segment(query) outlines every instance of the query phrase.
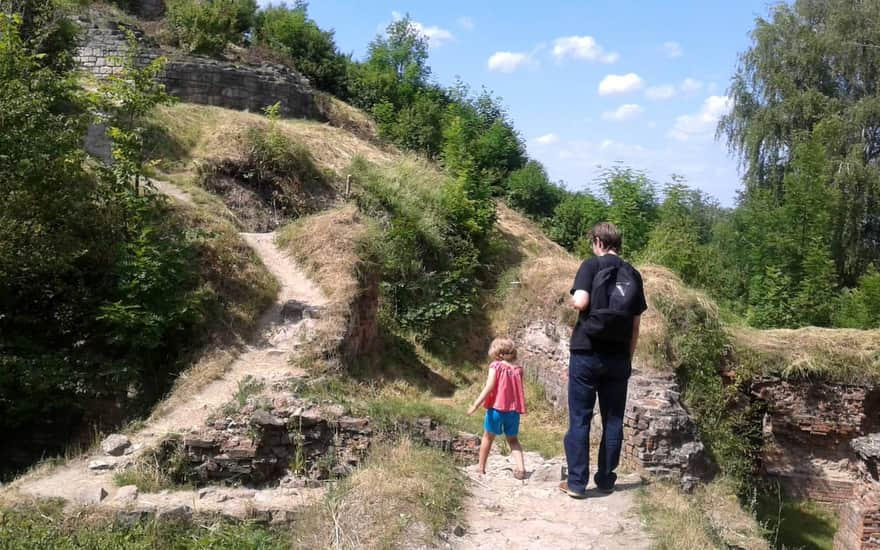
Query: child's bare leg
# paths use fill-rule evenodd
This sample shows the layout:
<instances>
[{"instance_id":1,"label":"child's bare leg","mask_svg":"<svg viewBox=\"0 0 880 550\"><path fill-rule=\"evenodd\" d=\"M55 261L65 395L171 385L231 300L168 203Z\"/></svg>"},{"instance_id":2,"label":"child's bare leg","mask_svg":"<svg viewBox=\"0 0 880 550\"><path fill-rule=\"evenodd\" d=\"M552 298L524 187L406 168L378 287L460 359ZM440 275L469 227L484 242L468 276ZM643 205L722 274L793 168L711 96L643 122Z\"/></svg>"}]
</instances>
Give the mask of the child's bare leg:
<instances>
[{"instance_id":1,"label":"child's bare leg","mask_svg":"<svg viewBox=\"0 0 880 550\"><path fill-rule=\"evenodd\" d=\"M479 453L479 469L481 474L485 474L486 463L495 435L488 432L484 432L481 442Z\"/></svg>"},{"instance_id":2,"label":"child's bare leg","mask_svg":"<svg viewBox=\"0 0 880 550\"><path fill-rule=\"evenodd\" d=\"M508 444L511 450L511 454L515 462L517 470L524 473L525 472L522 446L519 442L517 437L512 437L508 436L507 439Z\"/></svg>"}]
</instances>

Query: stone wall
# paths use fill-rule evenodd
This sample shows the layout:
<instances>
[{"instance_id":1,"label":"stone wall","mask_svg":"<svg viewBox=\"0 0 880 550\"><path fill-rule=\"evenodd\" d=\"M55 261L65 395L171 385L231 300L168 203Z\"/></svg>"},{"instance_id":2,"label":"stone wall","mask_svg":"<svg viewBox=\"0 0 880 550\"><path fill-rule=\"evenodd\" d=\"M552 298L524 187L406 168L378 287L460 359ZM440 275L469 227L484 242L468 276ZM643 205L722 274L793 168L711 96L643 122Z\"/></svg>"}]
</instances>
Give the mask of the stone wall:
<instances>
[{"instance_id":1,"label":"stone wall","mask_svg":"<svg viewBox=\"0 0 880 550\"><path fill-rule=\"evenodd\" d=\"M250 66L199 56L189 56L161 49L135 28L95 16L80 21L85 31L80 45L75 55L75 61L85 70L100 78L117 72L120 65L117 59L127 51L126 30L134 32L140 43L139 63L146 63L160 56L166 57L168 61L159 79L165 84L168 92L183 101L254 112L259 112L268 105L280 102L282 115L289 117L300 117L323 120L323 115L315 100L315 93L305 78L289 68L278 65Z\"/></svg>"},{"instance_id":2,"label":"stone wall","mask_svg":"<svg viewBox=\"0 0 880 550\"><path fill-rule=\"evenodd\" d=\"M851 449L857 459L854 472L859 482L855 488L853 498L841 506L838 529L834 541L834 549L839 550L861 549L870 550L880 550L880 476L878 476L878 462L880 462L880 433L875 433L852 440Z\"/></svg>"},{"instance_id":3,"label":"stone wall","mask_svg":"<svg viewBox=\"0 0 880 550\"><path fill-rule=\"evenodd\" d=\"M678 479L685 490L690 490L697 483L712 475L713 470L694 423L680 401L681 394L673 376L654 373L649 375L635 373L630 381L628 402L625 417L625 459L638 470L658 477Z\"/></svg>"},{"instance_id":4,"label":"stone wall","mask_svg":"<svg viewBox=\"0 0 880 550\"><path fill-rule=\"evenodd\" d=\"M182 439L171 439L163 443L160 459L176 468L182 481L201 483L224 480L255 484L261 484L293 474L303 484L335 477L344 477L361 462L376 439L391 437L388 432L375 429L370 418L348 416L340 405L313 403L288 393L250 398L241 409L223 411L209 420L206 426L186 432ZM399 431L414 439L472 461L478 452L480 439L476 435L451 432L430 419L426 418L400 427Z\"/></svg>"},{"instance_id":5,"label":"stone wall","mask_svg":"<svg viewBox=\"0 0 880 550\"><path fill-rule=\"evenodd\" d=\"M763 402L766 410L762 425L764 444L760 458L765 475L778 480L792 496L826 503L838 507L854 498L859 482L857 475L857 459L849 445L853 438L870 432L877 423L877 395L867 387L835 384L816 381L786 381L775 378L761 378L751 385L752 397Z\"/></svg>"}]
</instances>

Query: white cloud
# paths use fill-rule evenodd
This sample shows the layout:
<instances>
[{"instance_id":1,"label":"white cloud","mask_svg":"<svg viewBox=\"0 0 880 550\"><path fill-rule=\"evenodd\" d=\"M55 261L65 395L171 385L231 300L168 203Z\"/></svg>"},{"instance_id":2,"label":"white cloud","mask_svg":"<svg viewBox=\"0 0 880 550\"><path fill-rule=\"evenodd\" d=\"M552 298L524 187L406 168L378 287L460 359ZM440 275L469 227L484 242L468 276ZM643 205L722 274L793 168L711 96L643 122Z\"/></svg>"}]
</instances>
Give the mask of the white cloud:
<instances>
[{"instance_id":1,"label":"white cloud","mask_svg":"<svg viewBox=\"0 0 880 550\"><path fill-rule=\"evenodd\" d=\"M667 135L679 141L687 141L692 138L705 137L713 133L719 119L730 111L732 104L730 97L713 95L708 97L703 103L699 112L691 115L684 115L677 117L674 125Z\"/></svg>"},{"instance_id":2,"label":"white cloud","mask_svg":"<svg viewBox=\"0 0 880 550\"><path fill-rule=\"evenodd\" d=\"M682 46L678 42L672 41L668 41L663 43L663 49L667 56L671 58L675 58L683 56L683 51Z\"/></svg>"},{"instance_id":3,"label":"white cloud","mask_svg":"<svg viewBox=\"0 0 880 550\"><path fill-rule=\"evenodd\" d=\"M685 78L680 85L681 90L686 93L690 93L698 91L703 88L703 82L692 78Z\"/></svg>"},{"instance_id":4,"label":"white cloud","mask_svg":"<svg viewBox=\"0 0 880 550\"><path fill-rule=\"evenodd\" d=\"M604 112L602 115L603 120L620 121L629 120L639 115L643 110L643 108L637 104L624 104L613 111Z\"/></svg>"},{"instance_id":5,"label":"white cloud","mask_svg":"<svg viewBox=\"0 0 880 550\"><path fill-rule=\"evenodd\" d=\"M529 54L516 52L499 51L490 56L487 62L488 69L495 72L512 73L522 66L533 62Z\"/></svg>"},{"instance_id":6,"label":"white cloud","mask_svg":"<svg viewBox=\"0 0 880 550\"><path fill-rule=\"evenodd\" d=\"M676 92L675 86L671 85L660 85L656 86L653 86L646 89L645 94L648 99L655 100L665 100L670 99L675 96Z\"/></svg>"},{"instance_id":7,"label":"white cloud","mask_svg":"<svg viewBox=\"0 0 880 550\"><path fill-rule=\"evenodd\" d=\"M439 47L444 43L453 40L454 36L449 30L441 28L437 26L426 26L419 22L412 19L412 25L418 32L426 37L430 47ZM396 11L392 11L392 19L395 21L402 19L403 15Z\"/></svg>"},{"instance_id":8,"label":"white cloud","mask_svg":"<svg viewBox=\"0 0 880 550\"><path fill-rule=\"evenodd\" d=\"M641 77L634 73L630 73L623 75L608 75L599 83L598 90L600 95L607 95L627 93L639 90L644 86L644 82Z\"/></svg>"},{"instance_id":9,"label":"white cloud","mask_svg":"<svg viewBox=\"0 0 880 550\"><path fill-rule=\"evenodd\" d=\"M549 133L534 139L536 142L543 145L549 145L558 142L560 137L553 133Z\"/></svg>"},{"instance_id":10,"label":"white cloud","mask_svg":"<svg viewBox=\"0 0 880 550\"><path fill-rule=\"evenodd\" d=\"M463 16L458 18L457 22L460 27L465 30L473 30L475 26L474 22L472 18L467 16Z\"/></svg>"},{"instance_id":11,"label":"white cloud","mask_svg":"<svg viewBox=\"0 0 880 550\"><path fill-rule=\"evenodd\" d=\"M557 38L554 42L553 55L559 60L568 57L591 61L597 61L601 63L610 64L615 63L619 58L619 54L615 52L605 52L603 48L590 36L570 36Z\"/></svg>"}]
</instances>

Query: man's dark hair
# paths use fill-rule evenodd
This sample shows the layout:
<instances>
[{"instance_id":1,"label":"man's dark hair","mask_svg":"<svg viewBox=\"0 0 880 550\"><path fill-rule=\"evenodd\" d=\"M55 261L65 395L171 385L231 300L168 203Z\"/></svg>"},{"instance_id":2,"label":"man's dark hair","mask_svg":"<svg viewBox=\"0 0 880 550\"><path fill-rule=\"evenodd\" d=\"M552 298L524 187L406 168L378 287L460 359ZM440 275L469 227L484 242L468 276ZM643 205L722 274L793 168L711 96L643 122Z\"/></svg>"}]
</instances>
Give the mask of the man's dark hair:
<instances>
[{"instance_id":1,"label":"man's dark hair","mask_svg":"<svg viewBox=\"0 0 880 550\"><path fill-rule=\"evenodd\" d=\"M598 239L605 249L620 253L622 240L620 231L614 224L607 222L601 222L594 225L587 235L591 243Z\"/></svg>"}]
</instances>

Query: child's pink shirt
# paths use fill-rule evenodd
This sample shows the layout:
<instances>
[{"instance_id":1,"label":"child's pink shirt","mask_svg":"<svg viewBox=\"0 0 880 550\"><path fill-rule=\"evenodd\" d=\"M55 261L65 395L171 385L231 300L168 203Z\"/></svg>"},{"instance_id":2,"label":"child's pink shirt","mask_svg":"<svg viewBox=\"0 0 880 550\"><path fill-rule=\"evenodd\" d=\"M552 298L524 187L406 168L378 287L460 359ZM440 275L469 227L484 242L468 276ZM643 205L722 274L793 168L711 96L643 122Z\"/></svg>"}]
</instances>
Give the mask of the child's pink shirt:
<instances>
[{"instance_id":1,"label":"child's pink shirt","mask_svg":"<svg viewBox=\"0 0 880 550\"><path fill-rule=\"evenodd\" d=\"M486 409L491 408L503 412L515 411L523 415L526 411L523 384L522 367L501 361L493 361L488 368L495 370L495 386L486 398L483 404Z\"/></svg>"}]
</instances>

